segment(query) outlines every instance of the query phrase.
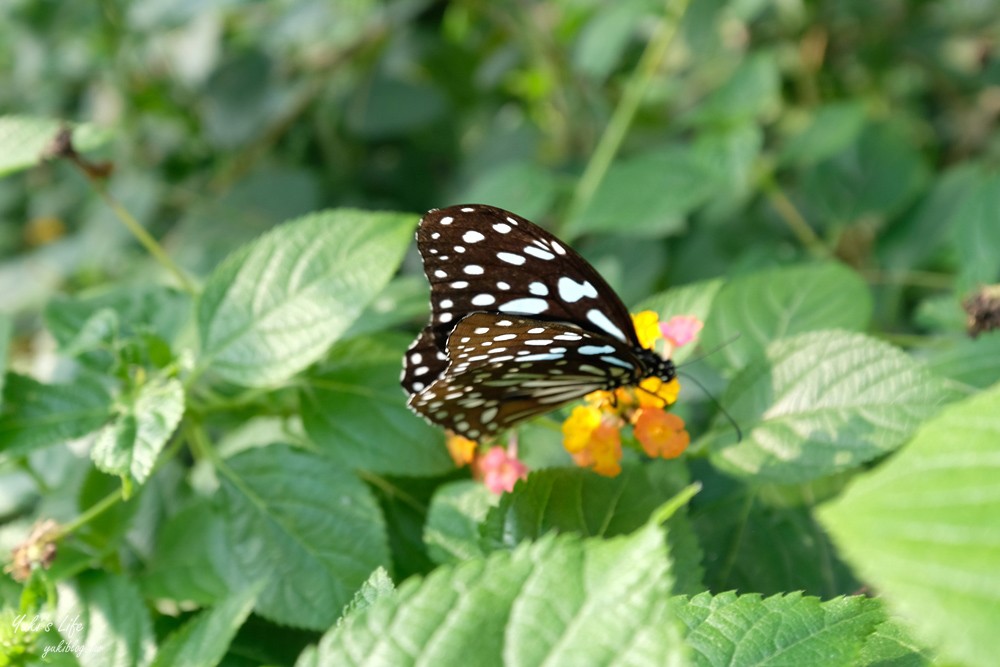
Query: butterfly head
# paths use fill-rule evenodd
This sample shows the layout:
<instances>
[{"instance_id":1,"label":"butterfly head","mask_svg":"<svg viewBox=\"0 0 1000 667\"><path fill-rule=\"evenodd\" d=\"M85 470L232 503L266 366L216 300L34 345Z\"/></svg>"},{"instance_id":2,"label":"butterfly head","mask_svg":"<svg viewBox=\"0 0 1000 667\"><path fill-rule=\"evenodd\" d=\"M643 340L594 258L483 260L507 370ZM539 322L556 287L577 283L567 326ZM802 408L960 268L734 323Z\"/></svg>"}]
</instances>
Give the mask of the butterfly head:
<instances>
[{"instance_id":1,"label":"butterfly head","mask_svg":"<svg viewBox=\"0 0 1000 667\"><path fill-rule=\"evenodd\" d=\"M645 349L637 350L637 356L641 365L641 375L639 379L650 377L659 377L665 384L675 379L677 375L676 368L672 360L663 358L653 350Z\"/></svg>"}]
</instances>

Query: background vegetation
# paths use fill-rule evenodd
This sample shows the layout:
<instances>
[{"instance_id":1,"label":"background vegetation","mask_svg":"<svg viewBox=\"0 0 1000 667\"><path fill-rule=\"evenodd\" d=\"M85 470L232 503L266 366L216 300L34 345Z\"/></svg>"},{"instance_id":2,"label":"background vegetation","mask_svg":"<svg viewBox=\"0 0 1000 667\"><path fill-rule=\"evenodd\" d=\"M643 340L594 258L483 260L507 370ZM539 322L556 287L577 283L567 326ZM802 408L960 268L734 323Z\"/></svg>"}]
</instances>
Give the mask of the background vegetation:
<instances>
[{"instance_id":1,"label":"background vegetation","mask_svg":"<svg viewBox=\"0 0 1000 667\"><path fill-rule=\"evenodd\" d=\"M0 426L0 544L12 558L0 583L0 665L627 664L993 665L1000 644L1000 337L967 335L962 300L1000 275L1000 10L990 1L581 0L490 2L267 0L53 2L7 0L0 13L0 342L4 389ZM742 442L695 385L685 384L677 407L695 441L677 462L628 460L621 476L608 480L571 466L551 417L521 430L521 452L534 473L499 500L453 467L439 433L408 413L397 380L402 352L426 316L426 286L410 238L424 210L462 201L500 205L545 225L588 257L631 306L702 317L705 358L687 366L745 430ZM39 159L63 121L76 122L75 144L89 162Z\"/></svg>"}]
</instances>

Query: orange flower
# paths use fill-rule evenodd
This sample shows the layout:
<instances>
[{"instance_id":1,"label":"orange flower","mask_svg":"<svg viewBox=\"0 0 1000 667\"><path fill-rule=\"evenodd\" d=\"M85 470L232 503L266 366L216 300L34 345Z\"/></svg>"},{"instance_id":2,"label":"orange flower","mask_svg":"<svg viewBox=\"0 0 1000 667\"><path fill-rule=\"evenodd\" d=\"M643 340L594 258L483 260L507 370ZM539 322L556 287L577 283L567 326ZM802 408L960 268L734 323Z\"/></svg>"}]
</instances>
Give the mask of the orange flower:
<instances>
[{"instance_id":1,"label":"orange flower","mask_svg":"<svg viewBox=\"0 0 1000 667\"><path fill-rule=\"evenodd\" d=\"M633 419L633 431L636 438L640 443L648 456L667 459L679 457L690 443L690 437L681 418L658 408L650 407L637 410Z\"/></svg>"},{"instance_id":2,"label":"orange flower","mask_svg":"<svg viewBox=\"0 0 1000 667\"><path fill-rule=\"evenodd\" d=\"M582 467L592 467L599 475L614 476L620 472L621 446L619 427L620 421L612 416L606 416L599 407L592 405L576 406L564 423L562 429L564 436L564 447L573 457L575 462Z\"/></svg>"}]
</instances>

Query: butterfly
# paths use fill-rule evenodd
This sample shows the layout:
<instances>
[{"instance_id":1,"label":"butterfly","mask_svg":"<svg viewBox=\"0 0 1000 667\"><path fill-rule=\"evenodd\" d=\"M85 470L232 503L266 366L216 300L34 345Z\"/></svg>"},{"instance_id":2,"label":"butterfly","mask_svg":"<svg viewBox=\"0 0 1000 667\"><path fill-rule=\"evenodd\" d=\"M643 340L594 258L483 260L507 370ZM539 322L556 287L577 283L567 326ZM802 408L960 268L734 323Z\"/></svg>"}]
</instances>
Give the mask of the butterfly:
<instances>
[{"instance_id":1,"label":"butterfly","mask_svg":"<svg viewBox=\"0 0 1000 667\"><path fill-rule=\"evenodd\" d=\"M415 238L431 290L431 319L404 354L401 384L409 396L407 406L426 420L474 440L491 436L520 422L596 391L637 384L644 378L657 376L667 383L677 375L672 362L641 346L627 307L594 268L570 247L528 220L499 208L483 205L461 205L429 211L419 223Z\"/></svg>"}]
</instances>

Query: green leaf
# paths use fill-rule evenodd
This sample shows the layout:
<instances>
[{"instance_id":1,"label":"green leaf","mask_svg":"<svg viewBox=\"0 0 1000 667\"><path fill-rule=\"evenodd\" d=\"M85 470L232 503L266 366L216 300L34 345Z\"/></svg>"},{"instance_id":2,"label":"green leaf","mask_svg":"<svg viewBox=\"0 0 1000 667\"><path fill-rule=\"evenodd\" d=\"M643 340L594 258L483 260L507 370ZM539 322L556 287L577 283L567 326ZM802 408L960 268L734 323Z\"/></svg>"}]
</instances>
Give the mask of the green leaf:
<instances>
[{"instance_id":1,"label":"green leaf","mask_svg":"<svg viewBox=\"0 0 1000 667\"><path fill-rule=\"evenodd\" d=\"M225 598L229 590L225 576L229 555L224 537L224 524L220 515L207 501L196 501L167 519L159 529L149 568L142 578L143 589L148 597L172 599L179 602L192 601L204 605L210 605Z\"/></svg>"},{"instance_id":2,"label":"green leaf","mask_svg":"<svg viewBox=\"0 0 1000 667\"><path fill-rule=\"evenodd\" d=\"M8 361L10 344L13 337L13 321L11 317L3 313L0 313L0 411L3 407L3 399L8 367Z\"/></svg>"},{"instance_id":3,"label":"green leaf","mask_svg":"<svg viewBox=\"0 0 1000 667\"><path fill-rule=\"evenodd\" d=\"M584 75L600 81L606 79L618 65L641 16L642 6L631 3L616 3L607 5L597 5L593 15L579 32L572 54L572 58L575 69Z\"/></svg>"},{"instance_id":4,"label":"green leaf","mask_svg":"<svg viewBox=\"0 0 1000 667\"><path fill-rule=\"evenodd\" d=\"M680 665L685 658L676 623L670 618L667 598L671 582L660 528L649 524L631 536L609 540L582 540L574 536L547 537L517 549L440 568L426 579L405 581L395 596L381 599L324 636L317 649L318 664L341 665L537 665L621 664L626 665Z\"/></svg>"},{"instance_id":5,"label":"green leaf","mask_svg":"<svg viewBox=\"0 0 1000 667\"><path fill-rule=\"evenodd\" d=\"M409 411L405 405L405 395L399 384L402 355L410 340L392 334L349 340L334 347L327 363L309 376L309 384L302 394L303 424L311 440L333 460L347 469L360 469L389 474L414 475L432 475L444 473L454 469L440 432Z\"/></svg>"},{"instance_id":6,"label":"green leaf","mask_svg":"<svg viewBox=\"0 0 1000 667\"><path fill-rule=\"evenodd\" d=\"M47 304L44 313L46 326L61 347L65 349L80 339L81 330L100 313L113 313L115 317L115 331L122 325L122 335L128 336L143 332L152 332L164 340L171 341L178 335L190 319L191 299L187 294L166 286L151 284L139 285L123 285L100 289L73 296L57 295Z\"/></svg>"},{"instance_id":7,"label":"green leaf","mask_svg":"<svg viewBox=\"0 0 1000 667\"><path fill-rule=\"evenodd\" d=\"M533 162L512 161L501 164L483 173L467 188L463 189L460 196L456 197L457 201L485 204L516 211L519 215L531 220L536 220L550 211L557 195L557 181L551 171Z\"/></svg>"},{"instance_id":8,"label":"green leaf","mask_svg":"<svg viewBox=\"0 0 1000 667\"><path fill-rule=\"evenodd\" d=\"M693 475L703 482L706 490L692 502L691 518L698 540L706 555L704 580L709 591L751 590L767 595L798 591L828 599L842 594L855 592L862 586L848 565L838 558L832 543L812 514L813 502L795 504L767 502L762 491L771 491L771 486L764 489L739 483L704 464L703 469L693 471ZM817 484L796 485L795 490L803 489L811 498L818 495Z\"/></svg>"},{"instance_id":9,"label":"green leaf","mask_svg":"<svg viewBox=\"0 0 1000 667\"><path fill-rule=\"evenodd\" d=\"M184 412L184 389L178 379L154 378L140 387L127 412L103 428L96 438L91 454L96 466L105 472L121 476L129 476L139 484L144 483L151 473L159 454L178 425Z\"/></svg>"},{"instance_id":10,"label":"green leaf","mask_svg":"<svg viewBox=\"0 0 1000 667\"><path fill-rule=\"evenodd\" d=\"M341 335L385 285L395 271L408 244L415 219L411 215L339 209L310 215L279 227L231 255L208 279L196 312L202 346L201 367L230 382L247 386L267 386L279 383L318 360Z\"/></svg>"},{"instance_id":11,"label":"green leaf","mask_svg":"<svg viewBox=\"0 0 1000 667\"><path fill-rule=\"evenodd\" d=\"M703 347L719 350L709 358L713 363L731 371L742 368L763 354L764 348L776 339L810 331L837 328L859 331L867 327L872 311L872 300L867 286L856 273L839 264L825 263L771 269L731 280L720 289L714 300L702 334Z\"/></svg>"},{"instance_id":12,"label":"green leaf","mask_svg":"<svg viewBox=\"0 0 1000 667\"><path fill-rule=\"evenodd\" d=\"M774 115L781 107L781 77L776 56L768 52L761 51L749 57L734 70L728 80L722 85L717 87L709 97L699 104L690 120L701 125L729 125L747 122Z\"/></svg>"},{"instance_id":13,"label":"green leaf","mask_svg":"<svg viewBox=\"0 0 1000 667\"><path fill-rule=\"evenodd\" d=\"M479 526L486 517L489 510L498 500L482 483L469 480L462 480L442 485L434 495L427 516L424 538L430 558L437 564L456 563L483 555L484 551L480 543Z\"/></svg>"},{"instance_id":14,"label":"green leaf","mask_svg":"<svg viewBox=\"0 0 1000 667\"><path fill-rule=\"evenodd\" d=\"M975 339L964 338L952 341L946 346L931 350L925 364L930 370L943 377L981 389L992 385L1000 381L1000 332L992 332L981 335Z\"/></svg>"},{"instance_id":15,"label":"green leaf","mask_svg":"<svg viewBox=\"0 0 1000 667\"><path fill-rule=\"evenodd\" d=\"M764 358L751 365L734 378L721 401L744 432L744 440L736 444L729 422L721 422L706 438L713 464L736 477L787 484L803 482L857 466L898 448L926 418L957 396L952 389L895 347L859 334L837 331L822 331L779 340L768 347Z\"/></svg>"},{"instance_id":16,"label":"green leaf","mask_svg":"<svg viewBox=\"0 0 1000 667\"><path fill-rule=\"evenodd\" d=\"M878 626L868 638L856 663L868 667L927 667L933 664L933 657L927 649L914 641L911 631L895 619L889 619Z\"/></svg>"},{"instance_id":17,"label":"green leaf","mask_svg":"<svg viewBox=\"0 0 1000 667\"><path fill-rule=\"evenodd\" d=\"M397 276L371 301L365 310L342 336L344 340L375 332L380 332L396 328L428 316L429 292L427 281L423 275Z\"/></svg>"},{"instance_id":18,"label":"green leaf","mask_svg":"<svg viewBox=\"0 0 1000 667\"><path fill-rule=\"evenodd\" d=\"M814 110L807 124L798 132L787 139L779 155L779 162L784 164L807 165L829 158L846 149L855 141L864 126L867 115L865 104L852 100L822 105Z\"/></svg>"},{"instance_id":19,"label":"green leaf","mask_svg":"<svg viewBox=\"0 0 1000 667\"><path fill-rule=\"evenodd\" d=\"M821 224L840 225L854 222L864 217L885 217L901 210L920 192L928 174L927 164L911 137L906 136L897 126L886 124L875 124L865 127L852 146L835 157L818 163L805 172L802 190L803 196L816 211L815 216Z\"/></svg>"},{"instance_id":20,"label":"green leaf","mask_svg":"<svg viewBox=\"0 0 1000 667\"><path fill-rule=\"evenodd\" d=\"M731 591L714 596L707 592L690 598L676 598L671 601L672 610L687 626L686 642L693 650L693 663L700 666L733 665L748 667L755 665L808 665L812 667L854 665L867 637L884 618L879 601L860 596L839 598L825 602L796 593L763 599L758 595L738 595Z\"/></svg>"},{"instance_id":21,"label":"green leaf","mask_svg":"<svg viewBox=\"0 0 1000 667\"><path fill-rule=\"evenodd\" d=\"M969 291L983 284L993 284L1000 278L1000 204L1000 174L990 173L981 178L979 183L965 198L953 215L953 237L958 253L962 257L958 281L958 292Z\"/></svg>"},{"instance_id":22,"label":"green leaf","mask_svg":"<svg viewBox=\"0 0 1000 667\"><path fill-rule=\"evenodd\" d=\"M254 588L248 588L242 592L232 595L211 609L201 612L168 637L160 647L152 667L173 667L177 665L213 667L219 664L225 656L230 643L253 609L258 591Z\"/></svg>"},{"instance_id":23,"label":"green leaf","mask_svg":"<svg viewBox=\"0 0 1000 667\"><path fill-rule=\"evenodd\" d=\"M606 478L580 468L552 468L533 472L525 482L518 483L512 492L502 496L499 505L491 508L481 528L482 544L491 549L512 548L522 541L538 539L549 532L572 532L585 536L609 537L630 533L646 523L657 508L686 487L690 480L686 469L680 462L659 460L645 465L627 465L616 478ZM685 511L679 511L667 521L668 542L676 563L676 579L682 590L701 589L701 554Z\"/></svg>"},{"instance_id":24,"label":"green leaf","mask_svg":"<svg viewBox=\"0 0 1000 667\"><path fill-rule=\"evenodd\" d=\"M936 645L944 656L966 665L995 665L1000 646L1000 544L1000 458L996 452L1000 436L1000 387L995 386L979 395L953 405L922 427L909 445L882 466L859 477L839 499L821 508L819 516L847 560L853 564L861 576L883 594L888 605L911 625L920 639Z\"/></svg>"},{"instance_id":25,"label":"green leaf","mask_svg":"<svg viewBox=\"0 0 1000 667\"><path fill-rule=\"evenodd\" d=\"M717 174L696 151L690 148L672 146L653 150L616 162L611 166L586 209L575 219L571 220L563 235L568 239L590 232L613 232L617 234L664 235L674 234L682 230L685 216L709 200L713 195L717 186Z\"/></svg>"},{"instance_id":26,"label":"green leaf","mask_svg":"<svg viewBox=\"0 0 1000 667\"><path fill-rule=\"evenodd\" d=\"M101 382L90 376L80 376L71 384L44 384L24 376L9 373L4 391L3 414L0 418L0 457L8 458L22 455L32 450L82 437L102 427L111 417L111 398Z\"/></svg>"},{"instance_id":27,"label":"green leaf","mask_svg":"<svg viewBox=\"0 0 1000 667\"><path fill-rule=\"evenodd\" d=\"M368 608L378 600L384 597L391 597L395 592L395 586L387 571L383 567L378 567L357 591L351 601L345 608L343 615L338 621L338 625L343 622L344 618Z\"/></svg>"},{"instance_id":28,"label":"green leaf","mask_svg":"<svg viewBox=\"0 0 1000 667\"><path fill-rule=\"evenodd\" d=\"M92 150L107 142L112 137L111 132L90 124L73 124L58 120L38 117L11 115L0 116L0 177L8 174L35 166L43 160L44 154L64 125L73 128L73 145L80 154Z\"/></svg>"},{"instance_id":29,"label":"green leaf","mask_svg":"<svg viewBox=\"0 0 1000 667\"><path fill-rule=\"evenodd\" d=\"M280 445L274 445L244 452L226 461L221 471L221 500L229 539L235 551L231 556L240 567L242 580L247 584L264 579L267 583L258 600L256 610L261 616L283 624L318 630L330 627L356 590L376 567L387 564L389 557L384 522L371 492L346 469L316 454Z\"/></svg>"},{"instance_id":30,"label":"green leaf","mask_svg":"<svg viewBox=\"0 0 1000 667\"><path fill-rule=\"evenodd\" d=\"M57 613L59 631L68 646L77 653L81 667L116 667L122 665L149 666L155 650L153 630L149 612L136 586L124 576L99 572L89 572L80 575L75 586L60 586Z\"/></svg>"}]
</instances>

